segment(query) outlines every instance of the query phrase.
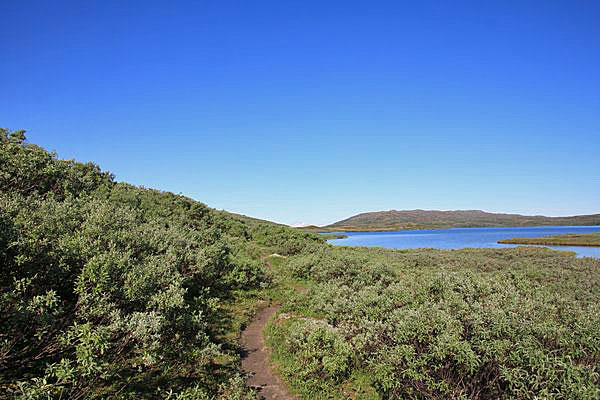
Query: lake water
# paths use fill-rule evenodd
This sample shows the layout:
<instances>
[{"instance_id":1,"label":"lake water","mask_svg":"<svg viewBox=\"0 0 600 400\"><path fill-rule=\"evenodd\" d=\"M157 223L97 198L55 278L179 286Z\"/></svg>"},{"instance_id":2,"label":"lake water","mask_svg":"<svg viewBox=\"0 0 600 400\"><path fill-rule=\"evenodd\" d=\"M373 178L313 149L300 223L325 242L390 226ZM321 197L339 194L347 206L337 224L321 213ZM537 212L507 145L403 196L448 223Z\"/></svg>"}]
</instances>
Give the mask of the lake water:
<instances>
[{"instance_id":1,"label":"lake water","mask_svg":"<svg viewBox=\"0 0 600 400\"><path fill-rule=\"evenodd\" d=\"M459 228L444 230L423 230L392 232L343 232L348 238L328 241L333 245L340 246L354 246L377 247L392 249L405 249L424 248L447 249L480 248L502 248L522 246L518 245L498 244L497 241L506 239L519 238L533 238L565 234L600 233L600 226L559 226L555 227L496 228ZM543 246L552 249L575 252L578 257L589 257L600 258L600 247Z\"/></svg>"}]
</instances>

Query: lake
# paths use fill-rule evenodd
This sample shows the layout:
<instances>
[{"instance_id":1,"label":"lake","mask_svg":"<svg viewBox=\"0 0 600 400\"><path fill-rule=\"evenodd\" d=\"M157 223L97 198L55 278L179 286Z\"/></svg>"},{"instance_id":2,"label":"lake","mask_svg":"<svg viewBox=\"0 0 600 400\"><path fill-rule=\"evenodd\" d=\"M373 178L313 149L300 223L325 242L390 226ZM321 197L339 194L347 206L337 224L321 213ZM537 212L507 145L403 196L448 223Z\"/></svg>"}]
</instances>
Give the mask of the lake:
<instances>
[{"instance_id":1,"label":"lake","mask_svg":"<svg viewBox=\"0 0 600 400\"><path fill-rule=\"evenodd\" d=\"M340 246L354 246L377 247L392 249L408 249L423 248L446 249L481 248L500 248L517 247L526 245L497 244L499 240L518 238L533 238L565 234L600 233L600 226L563 226L549 227L490 228L458 228L443 230L424 230L389 232L343 232L348 238L328 241L333 245ZM558 250L575 252L578 257L589 257L600 258L600 247L543 246Z\"/></svg>"}]
</instances>

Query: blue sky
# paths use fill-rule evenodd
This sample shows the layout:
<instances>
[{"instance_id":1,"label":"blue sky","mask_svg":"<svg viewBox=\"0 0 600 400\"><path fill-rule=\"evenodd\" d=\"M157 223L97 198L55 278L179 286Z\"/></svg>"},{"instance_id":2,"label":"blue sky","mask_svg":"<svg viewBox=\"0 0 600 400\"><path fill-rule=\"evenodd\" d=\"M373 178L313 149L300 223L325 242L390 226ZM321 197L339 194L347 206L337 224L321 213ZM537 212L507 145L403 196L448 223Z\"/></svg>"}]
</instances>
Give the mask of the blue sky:
<instances>
[{"instance_id":1,"label":"blue sky","mask_svg":"<svg viewBox=\"0 0 600 400\"><path fill-rule=\"evenodd\" d=\"M30 141L57 152L60 157L95 162L122 181L184 194L214 207L289 224L306 223L327 224L359 212L395 209L483 209L487 211L553 215L600 214L600 3L591 1L327 1L130 1L7 1L0 3L0 86L0 127L28 130Z\"/></svg>"}]
</instances>

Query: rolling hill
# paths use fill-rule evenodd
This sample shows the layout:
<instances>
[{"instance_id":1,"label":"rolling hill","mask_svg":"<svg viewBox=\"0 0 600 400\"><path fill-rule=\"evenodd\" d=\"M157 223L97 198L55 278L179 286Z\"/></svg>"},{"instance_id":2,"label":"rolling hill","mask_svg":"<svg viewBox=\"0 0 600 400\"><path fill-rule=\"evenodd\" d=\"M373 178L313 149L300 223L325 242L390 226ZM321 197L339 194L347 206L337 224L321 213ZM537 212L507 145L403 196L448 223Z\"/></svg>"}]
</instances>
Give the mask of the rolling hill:
<instances>
[{"instance_id":1,"label":"rolling hill","mask_svg":"<svg viewBox=\"0 0 600 400\"><path fill-rule=\"evenodd\" d=\"M527 226L555 226L578 225L600 225L600 214L573 216L566 217L528 216L516 214L491 213L479 210L460 210L448 211L426 210L407 210L401 211L391 210L389 211L369 212L359 214L323 227L326 230L380 230L413 229L470 227L504 227Z\"/></svg>"}]
</instances>

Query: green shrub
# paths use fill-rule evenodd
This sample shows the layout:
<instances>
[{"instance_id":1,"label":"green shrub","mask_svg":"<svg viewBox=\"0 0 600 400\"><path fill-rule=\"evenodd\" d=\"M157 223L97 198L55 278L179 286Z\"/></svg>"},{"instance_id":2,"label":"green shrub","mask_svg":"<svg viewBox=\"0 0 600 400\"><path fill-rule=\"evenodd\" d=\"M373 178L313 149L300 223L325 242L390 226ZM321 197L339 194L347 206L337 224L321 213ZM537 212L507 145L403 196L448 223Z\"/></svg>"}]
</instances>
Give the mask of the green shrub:
<instances>
[{"instance_id":1,"label":"green shrub","mask_svg":"<svg viewBox=\"0 0 600 400\"><path fill-rule=\"evenodd\" d=\"M292 319L284 322L276 322L270 325L271 344L276 344L280 354L293 355L292 363L285 364L282 372L290 378L300 382L297 389L307 397L327 391L330 386L343 382L348 376L350 371L352 354L352 347L336 331L333 327L321 320L309 319Z\"/></svg>"},{"instance_id":2,"label":"green shrub","mask_svg":"<svg viewBox=\"0 0 600 400\"><path fill-rule=\"evenodd\" d=\"M109 173L101 172L99 167L92 163L81 164L74 161L57 160L56 154L50 153L35 145L26 143L24 131L10 132L5 129L0 128L0 145L2 149L0 153L0 192L6 192L19 193L26 196L36 194L40 195L51 194L60 199L70 195L75 196L96 190L100 186L113 184L113 176Z\"/></svg>"},{"instance_id":3,"label":"green shrub","mask_svg":"<svg viewBox=\"0 0 600 400\"><path fill-rule=\"evenodd\" d=\"M213 398L228 390L240 399L255 396L238 380L234 386L227 384L235 369L218 376L212 375L211 366L224 353L213 331L220 301L234 290L258 287L267 281L259 259L252 256L249 228L245 222L184 197L112 182L112 176L94 165L58 160L55 155L26 142L22 132L10 133L4 129L0 134L0 257L3 266L0 276L0 392L23 398L56 398L106 397L118 392L121 397L155 397L165 385L183 398Z\"/></svg>"},{"instance_id":4,"label":"green shrub","mask_svg":"<svg viewBox=\"0 0 600 400\"><path fill-rule=\"evenodd\" d=\"M251 232L253 240L260 245L270 248L273 253L277 253L284 256L298 254L309 251L314 247L322 247L324 241L318 235L275 225L261 224L254 227Z\"/></svg>"},{"instance_id":5,"label":"green shrub","mask_svg":"<svg viewBox=\"0 0 600 400\"><path fill-rule=\"evenodd\" d=\"M329 333L345 346L336 347L322 341L316 346L308 322L278 324L270 338L284 357L285 370L296 369L296 376L290 375L300 388L312 385L311 397L318 393L335 393L342 399L341 382L345 385L356 376L368 376L371 387L384 399L423 398L541 398L596 399L600 394L600 260L576 259L572 255L540 249L475 250L449 251L422 250L398 252L374 249L324 248L318 252L296 256L287 266L295 276L316 282L307 293L297 295L284 309L287 314L321 319L319 334ZM327 359L317 357L319 345L330 359L350 360L337 380L328 378Z\"/></svg>"}]
</instances>

